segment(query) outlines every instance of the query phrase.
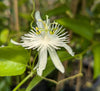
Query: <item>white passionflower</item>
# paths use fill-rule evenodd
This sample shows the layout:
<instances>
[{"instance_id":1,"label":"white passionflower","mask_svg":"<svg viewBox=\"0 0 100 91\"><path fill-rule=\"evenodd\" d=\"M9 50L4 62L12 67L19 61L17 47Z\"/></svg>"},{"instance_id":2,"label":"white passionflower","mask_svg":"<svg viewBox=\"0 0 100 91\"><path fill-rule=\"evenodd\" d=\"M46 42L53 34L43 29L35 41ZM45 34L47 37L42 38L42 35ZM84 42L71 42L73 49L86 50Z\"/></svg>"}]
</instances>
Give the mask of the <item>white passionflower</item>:
<instances>
[{"instance_id":1,"label":"white passionflower","mask_svg":"<svg viewBox=\"0 0 100 91\"><path fill-rule=\"evenodd\" d=\"M26 34L23 36L21 38L22 43L18 43L14 41L10 41L13 43L17 45L20 45L26 48L27 49L37 49L37 50L39 53L39 59L37 64L34 69L37 69L37 73L40 77L41 76L43 71L46 67L47 61L47 51L48 51L54 65L60 72L64 73L65 71L65 70L56 52L56 50L60 48L60 47L64 47L69 53L70 54L73 56L74 56L74 53L70 47L70 45L69 47L66 43L70 42L68 40L68 35L65 35L68 33L63 31L65 31L62 26L59 26L61 25L55 22L54 23L50 23L50 19L49 21L48 16L46 16L46 20L44 21L42 20L40 16L40 12L38 10L35 14L35 17L37 26L35 29L33 26L33 30L32 30L27 34Z\"/></svg>"}]
</instances>

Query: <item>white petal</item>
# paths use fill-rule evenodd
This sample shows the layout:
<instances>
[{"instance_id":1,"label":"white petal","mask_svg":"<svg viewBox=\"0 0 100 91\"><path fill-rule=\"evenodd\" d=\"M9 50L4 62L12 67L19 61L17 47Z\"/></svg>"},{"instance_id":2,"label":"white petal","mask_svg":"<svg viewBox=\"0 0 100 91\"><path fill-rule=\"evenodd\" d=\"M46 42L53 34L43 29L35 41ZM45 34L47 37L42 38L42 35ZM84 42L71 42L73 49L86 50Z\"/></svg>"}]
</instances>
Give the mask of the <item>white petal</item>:
<instances>
[{"instance_id":1,"label":"white petal","mask_svg":"<svg viewBox=\"0 0 100 91\"><path fill-rule=\"evenodd\" d=\"M40 21L44 21L41 19L40 13L41 12L37 11L35 13L35 18L37 22L36 21L38 28L44 28L43 23Z\"/></svg>"},{"instance_id":2,"label":"white petal","mask_svg":"<svg viewBox=\"0 0 100 91\"><path fill-rule=\"evenodd\" d=\"M57 54L55 50L55 49L52 48L52 50L48 49L50 56L52 60L52 61L57 69L63 73L65 72L65 70Z\"/></svg>"},{"instance_id":3,"label":"white petal","mask_svg":"<svg viewBox=\"0 0 100 91\"><path fill-rule=\"evenodd\" d=\"M43 70L39 69L37 69L37 74L40 76L42 76Z\"/></svg>"},{"instance_id":4,"label":"white petal","mask_svg":"<svg viewBox=\"0 0 100 91\"><path fill-rule=\"evenodd\" d=\"M62 47L64 47L69 53L70 54L73 56L74 56L74 53L70 46L66 45L68 44L62 43Z\"/></svg>"},{"instance_id":5,"label":"white petal","mask_svg":"<svg viewBox=\"0 0 100 91\"><path fill-rule=\"evenodd\" d=\"M41 76L43 71L46 67L47 61L47 48L43 49L41 49L39 53L39 58L38 65L39 67L37 69L37 73L40 77Z\"/></svg>"},{"instance_id":6,"label":"white petal","mask_svg":"<svg viewBox=\"0 0 100 91\"><path fill-rule=\"evenodd\" d=\"M10 39L11 43L15 44L16 45L21 45L21 44L11 39L11 41Z\"/></svg>"}]
</instances>

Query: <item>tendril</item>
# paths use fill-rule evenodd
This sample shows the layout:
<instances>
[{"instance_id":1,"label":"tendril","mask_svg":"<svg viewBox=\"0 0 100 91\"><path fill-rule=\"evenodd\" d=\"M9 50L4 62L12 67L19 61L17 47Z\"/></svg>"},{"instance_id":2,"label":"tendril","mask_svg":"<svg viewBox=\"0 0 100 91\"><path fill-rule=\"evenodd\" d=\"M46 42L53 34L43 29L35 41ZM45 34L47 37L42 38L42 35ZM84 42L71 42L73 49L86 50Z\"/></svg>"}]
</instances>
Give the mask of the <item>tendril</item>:
<instances>
[{"instance_id":1,"label":"tendril","mask_svg":"<svg viewBox=\"0 0 100 91\"><path fill-rule=\"evenodd\" d=\"M34 21L34 17L33 17L35 10L35 2L36 1L32 0L33 2L33 10L31 14L32 21L31 21L30 25L32 29L33 29L32 25Z\"/></svg>"}]
</instances>

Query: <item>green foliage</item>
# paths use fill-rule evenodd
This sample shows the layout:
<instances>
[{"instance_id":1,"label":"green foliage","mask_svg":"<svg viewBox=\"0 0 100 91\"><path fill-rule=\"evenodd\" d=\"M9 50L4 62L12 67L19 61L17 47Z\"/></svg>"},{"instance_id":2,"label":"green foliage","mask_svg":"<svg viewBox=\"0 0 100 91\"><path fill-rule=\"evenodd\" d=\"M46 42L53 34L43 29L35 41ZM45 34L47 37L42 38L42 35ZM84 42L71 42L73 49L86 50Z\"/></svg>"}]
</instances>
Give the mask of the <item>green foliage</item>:
<instances>
[{"instance_id":1,"label":"green foliage","mask_svg":"<svg viewBox=\"0 0 100 91\"><path fill-rule=\"evenodd\" d=\"M7 22L7 18L2 16L0 16L0 31L6 28L7 26L6 27L5 22Z\"/></svg>"},{"instance_id":2,"label":"green foliage","mask_svg":"<svg viewBox=\"0 0 100 91\"><path fill-rule=\"evenodd\" d=\"M0 36L0 40L2 43L6 43L8 39L9 31L8 29L5 29L1 31Z\"/></svg>"},{"instance_id":3,"label":"green foliage","mask_svg":"<svg viewBox=\"0 0 100 91\"><path fill-rule=\"evenodd\" d=\"M11 77L3 77L1 78L0 79L0 91L11 91L10 87L11 83Z\"/></svg>"},{"instance_id":4,"label":"green foliage","mask_svg":"<svg viewBox=\"0 0 100 91\"><path fill-rule=\"evenodd\" d=\"M31 18L30 14L22 13L20 13L19 16L26 20L31 20Z\"/></svg>"},{"instance_id":5,"label":"green foliage","mask_svg":"<svg viewBox=\"0 0 100 91\"><path fill-rule=\"evenodd\" d=\"M47 66L43 73L44 78L45 77L52 72L55 68L49 56ZM29 84L26 90L27 91L31 91L31 89L35 87L42 79L41 77L37 76L35 76ZM62 62L69 59L71 56L65 51L58 51L58 53L57 51L58 55L60 58Z\"/></svg>"},{"instance_id":6,"label":"green foliage","mask_svg":"<svg viewBox=\"0 0 100 91\"><path fill-rule=\"evenodd\" d=\"M20 6L28 2L27 0L20 0L18 3L19 7Z\"/></svg>"},{"instance_id":7,"label":"green foliage","mask_svg":"<svg viewBox=\"0 0 100 91\"><path fill-rule=\"evenodd\" d=\"M100 10L99 12L100 7L100 3L97 3L97 4L94 9L94 14L95 16L99 16Z\"/></svg>"},{"instance_id":8,"label":"green foliage","mask_svg":"<svg viewBox=\"0 0 100 91\"><path fill-rule=\"evenodd\" d=\"M21 75L26 69L27 62L29 61L29 56L30 58L28 51L21 47L17 47L16 46L12 47L4 47L0 48L0 76L10 76Z\"/></svg>"},{"instance_id":9,"label":"green foliage","mask_svg":"<svg viewBox=\"0 0 100 91\"><path fill-rule=\"evenodd\" d=\"M83 37L89 40L92 40L93 38L93 30L92 26L88 24L87 26L87 23L83 22L85 20L81 20L66 18L61 18L63 19L58 19L57 22L61 24L62 25L63 25L77 34L78 34Z\"/></svg>"},{"instance_id":10,"label":"green foliage","mask_svg":"<svg viewBox=\"0 0 100 91\"><path fill-rule=\"evenodd\" d=\"M98 45L93 48L94 58L94 78L98 78L96 77L100 76L100 44Z\"/></svg>"},{"instance_id":11,"label":"green foliage","mask_svg":"<svg viewBox=\"0 0 100 91\"><path fill-rule=\"evenodd\" d=\"M86 2L88 7L90 8L92 5L94 1L95 0L89 0L87 1Z\"/></svg>"},{"instance_id":12,"label":"green foliage","mask_svg":"<svg viewBox=\"0 0 100 91\"><path fill-rule=\"evenodd\" d=\"M45 15L47 14L49 17L58 15L63 14L65 14L68 9L69 8L65 5L62 5L58 7L53 9L46 12ZM51 14L51 12L52 12L52 13Z\"/></svg>"},{"instance_id":13,"label":"green foliage","mask_svg":"<svg viewBox=\"0 0 100 91\"><path fill-rule=\"evenodd\" d=\"M0 1L0 12L4 12L5 10L6 8L7 10L7 7L4 3Z\"/></svg>"}]
</instances>

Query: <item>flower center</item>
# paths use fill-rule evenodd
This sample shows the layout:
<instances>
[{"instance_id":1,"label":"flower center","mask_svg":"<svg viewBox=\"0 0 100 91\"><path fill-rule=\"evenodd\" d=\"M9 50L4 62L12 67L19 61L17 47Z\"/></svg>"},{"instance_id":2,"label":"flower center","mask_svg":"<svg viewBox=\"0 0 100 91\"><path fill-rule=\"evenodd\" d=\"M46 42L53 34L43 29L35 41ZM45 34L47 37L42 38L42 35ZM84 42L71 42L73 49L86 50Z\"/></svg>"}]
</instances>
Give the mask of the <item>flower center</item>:
<instances>
[{"instance_id":1,"label":"flower center","mask_svg":"<svg viewBox=\"0 0 100 91\"><path fill-rule=\"evenodd\" d=\"M44 45L48 45L48 44L50 40L49 36L46 34L43 35L42 44Z\"/></svg>"}]
</instances>

